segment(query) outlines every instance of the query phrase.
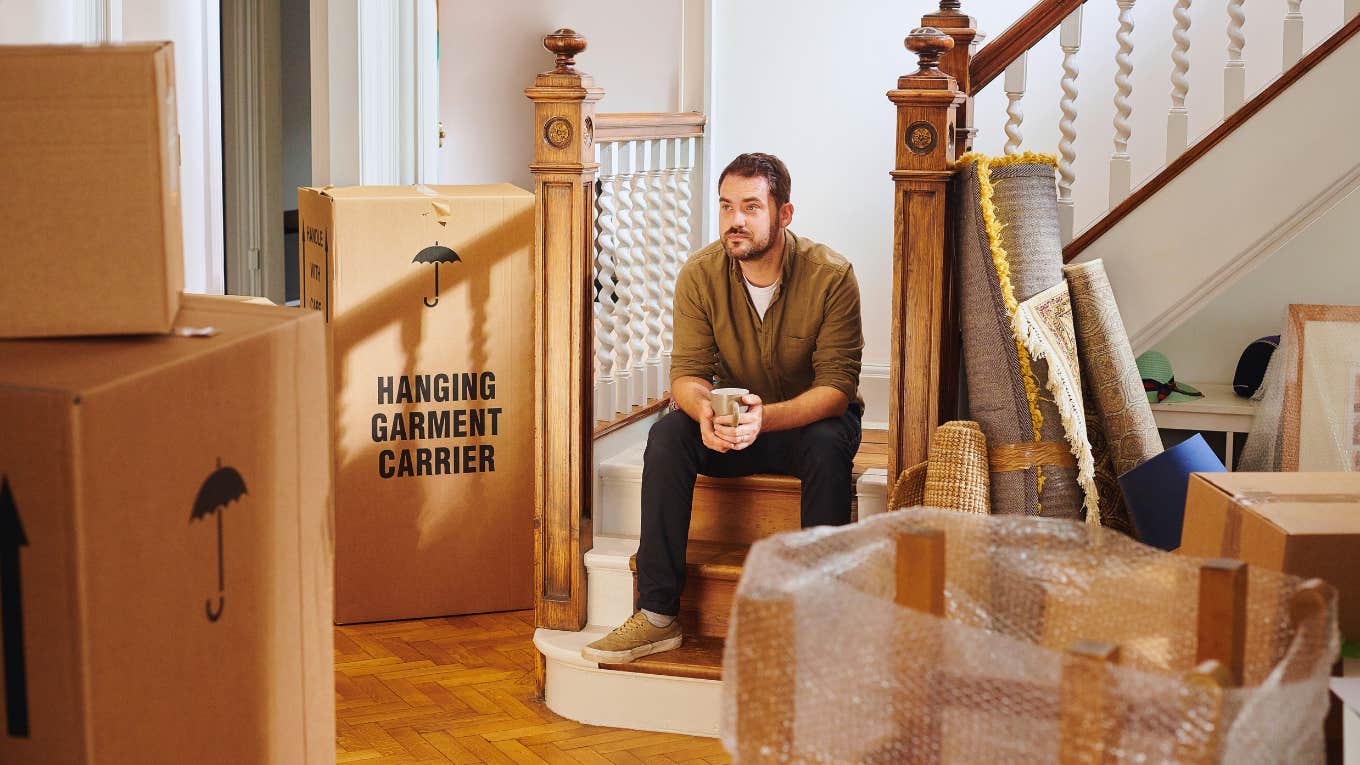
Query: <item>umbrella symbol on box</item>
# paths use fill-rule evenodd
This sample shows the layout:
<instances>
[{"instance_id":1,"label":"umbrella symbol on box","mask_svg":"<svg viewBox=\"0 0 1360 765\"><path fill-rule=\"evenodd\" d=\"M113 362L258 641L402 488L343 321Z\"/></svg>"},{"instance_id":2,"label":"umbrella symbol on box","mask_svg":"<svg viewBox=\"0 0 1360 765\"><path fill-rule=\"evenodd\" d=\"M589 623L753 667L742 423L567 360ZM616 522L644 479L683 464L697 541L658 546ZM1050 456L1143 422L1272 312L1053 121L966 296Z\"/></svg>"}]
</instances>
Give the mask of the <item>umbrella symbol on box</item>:
<instances>
[{"instance_id":1,"label":"umbrella symbol on box","mask_svg":"<svg viewBox=\"0 0 1360 765\"><path fill-rule=\"evenodd\" d=\"M447 247L439 246L437 240L434 246L425 247L413 259L412 263L433 263L435 267L434 272L434 292L433 303L429 297L424 299L425 306L433 308L439 303L439 263L462 262L461 257L453 250Z\"/></svg>"},{"instance_id":2,"label":"umbrella symbol on box","mask_svg":"<svg viewBox=\"0 0 1360 765\"><path fill-rule=\"evenodd\" d=\"M223 512L228 504L239 499L248 492L243 479L238 471L230 467L222 467L220 458L217 459L217 468L204 482L198 492L189 523L202 518L214 513L217 517L218 578L219 588L218 601L215 612L210 596L205 602L205 614L210 622L216 622L222 614L224 603L223 547L222 534Z\"/></svg>"}]
</instances>

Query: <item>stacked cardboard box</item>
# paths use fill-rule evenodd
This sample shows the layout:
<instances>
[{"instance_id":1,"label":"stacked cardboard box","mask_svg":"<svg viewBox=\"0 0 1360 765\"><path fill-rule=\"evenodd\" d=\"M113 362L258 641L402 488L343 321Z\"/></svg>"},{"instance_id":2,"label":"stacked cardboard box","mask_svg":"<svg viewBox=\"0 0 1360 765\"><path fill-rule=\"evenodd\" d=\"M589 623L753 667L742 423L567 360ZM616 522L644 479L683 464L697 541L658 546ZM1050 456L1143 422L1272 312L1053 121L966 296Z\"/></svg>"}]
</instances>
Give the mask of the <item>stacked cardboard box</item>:
<instances>
[{"instance_id":1,"label":"stacked cardboard box","mask_svg":"<svg viewBox=\"0 0 1360 765\"><path fill-rule=\"evenodd\" d=\"M1319 577L1337 588L1339 596L1339 627L1346 640L1360 640L1360 473L1196 473L1190 478L1180 552L1197 557L1226 557L1303 577Z\"/></svg>"},{"instance_id":2,"label":"stacked cardboard box","mask_svg":"<svg viewBox=\"0 0 1360 765\"><path fill-rule=\"evenodd\" d=\"M306 312L185 295L178 322L204 336L0 342L0 420L8 424L0 446L0 557L5 567L6 715L10 736L0 736L0 762L67 762L320 763L334 760L327 390L324 374L324 330L319 316Z\"/></svg>"},{"instance_id":3,"label":"stacked cardboard box","mask_svg":"<svg viewBox=\"0 0 1360 765\"><path fill-rule=\"evenodd\" d=\"M183 296L171 50L168 44L0 49L0 339L0 355L0 640L3 644L0 763L328 763L334 761L329 411L323 321L314 313L218 297Z\"/></svg>"},{"instance_id":4,"label":"stacked cardboard box","mask_svg":"<svg viewBox=\"0 0 1360 765\"><path fill-rule=\"evenodd\" d=\"M373 621L528 608L532 606L533 432L533 277L530 267L534 195L509 185L459 187L367 187L300 190L302 304L324 313L330 321L335 404L336 621Z\"/></svg>"},{"instance_id":5,"label":"stacked cardboard box","mask_svg":"<svg viewBox=\"0 0 1360 765\"><path fill-rule=\"evenodd\" d=\"M170 42L109 46L60 46L0 47L0 275L0 338L148 333L165 333L173 324L184 279L178 177L179 148L176 124L173 56Z\"/></svg>"}]
</instances>

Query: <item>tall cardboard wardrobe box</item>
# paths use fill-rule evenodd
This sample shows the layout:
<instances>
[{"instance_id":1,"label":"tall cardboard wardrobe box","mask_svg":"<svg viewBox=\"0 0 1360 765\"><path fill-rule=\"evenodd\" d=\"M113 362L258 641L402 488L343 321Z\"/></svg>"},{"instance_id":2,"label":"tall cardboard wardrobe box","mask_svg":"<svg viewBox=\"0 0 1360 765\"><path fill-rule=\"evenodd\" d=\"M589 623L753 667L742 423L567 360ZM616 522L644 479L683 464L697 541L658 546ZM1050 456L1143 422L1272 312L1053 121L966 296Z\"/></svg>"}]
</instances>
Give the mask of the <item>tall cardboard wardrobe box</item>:
<instances>
[{"instance_id":1,"label":"tall cardboard wardrobe box","mask_svg":"<svg viewBox=\"0 0 1360 765\"><path fill-rule=\"evenodd\" d=\"M461 187L364 187L299 190L301 304L322 311L329 321L335 401L336 620L344 623L521 609L532 607L533 279L530 269L534 198L529 192L505 184Z\"/></svg>"},{"instance_id":2,"label":"tall cardboard wardrobe box","mask_svg":"<svg viewBox=\"0 0 1360 765\"><path fill-rule=\"evenodd\" d=\"M0 46L0 338L165 333L174 321L184 280L173 54L170 42L93 46Z\"/></svg>"},{"instance_id":3,"label":"tall cardboard wardrobe box","mask_svg":"<svg viewBox=\"0 0 1360 765\"><path fill-rule=\"evenodd\" d=\"M3 602L4 684L0 761L8 765L47 763L281 765L334 763L328 410L322 322L315 313L186 295L177 324L207 335L0 342L0 598Z\"/></svg>"}]
</instances>

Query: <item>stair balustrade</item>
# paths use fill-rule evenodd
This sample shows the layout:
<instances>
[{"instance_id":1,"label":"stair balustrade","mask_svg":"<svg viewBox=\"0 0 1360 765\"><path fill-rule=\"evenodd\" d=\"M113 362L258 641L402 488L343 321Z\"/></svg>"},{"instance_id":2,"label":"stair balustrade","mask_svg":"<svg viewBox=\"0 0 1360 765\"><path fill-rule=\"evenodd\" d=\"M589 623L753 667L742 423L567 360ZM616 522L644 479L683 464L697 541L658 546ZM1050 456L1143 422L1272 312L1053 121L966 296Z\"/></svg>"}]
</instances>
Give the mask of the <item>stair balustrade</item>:
<instances>
[{"instance_id":1,"label":"stair balustrade","mask_svg":"<svg viewBox=\"0 0 1360 765\"><path fill-rule=\"evenodd\" d=\"M1035 76L1033 51L1058 26L1062 56L1058 112L1042 109L1032 110L1041 118L1056 119L1061 138L1058 149L1060 229L1068 261L1189 163L1176 163L1192 146L1187 98L1193 86L1216 88L1222 78L1223 108L1221 125L1229 125L1240 111L1253 108L1247 94L1247 10L1245 0L1224 0L1213 13L1222 13L1224 28L1223 69L1208 69L1198 75L1202 82L1191 82L1191 0L1175 0L1174 4L1139 3L1135 0L1107 0L1118 10L1115 28L1095 30L1113 45L1115 68L1107 192L1081 193L1100 178L1077 179L1078 150L1101 140L1095 135L1084 135L1078 143L1076 129L1080 108L1092 108L1079 98L1076 86L1085 0L1043 0L961 66L968 67L972 85L968 87L970 118L980 120L984 130L997 129L987 144L1007 154L1023 151L1022 128L1026 78ZM1140 40L1135 33L1135 17L1146 19L1148 13L1171 15L1171 72L1164 161L1142 179L1134 177L1135 168L1148 165L1130 153L1134 142L1135 105L1148 99L1134 99L1135 65L1140 59L1135 46L1167 47L1164 40ZM1303 0L1288 0L1281 24L1283 42L1280 81L1287 80L1295 68L1312 66L1305 58ZM971 114L973 97L1004 72L1005 114ZM1332 36L1343 34L1360 12L1360 0L1309 0L1318 15L1340 12L1342 23ZM930 25L946 14L957 20L963 14L957 3L942 3L940 12L924 17L923 23ZM1209 141L1194 154L1198 156L1226 133L1210 130L1195 143ZM957 61L944 59L940 67L961 82ZM959 140L961 150L972 149L977 131L971 130ZM971 41L979 36L970 17L965 17ZM1258 96L1273 96L1274 82ZM1089 92L1103 94L1110 91L1102 86ZM1249 60L1253 69L1260 65L1259 57Z\"/></svg>"},{"instance_id":2,"label":"stair balustrade","mask_svg":"<svg viewBox=\"0 0 1360 765\"><path fill-rule=\"evenodd\" d=\"M594 121L596 157L601 169L596 196L595 235L595 331L597 339L594 392L596 435L635 416L652 412L667 399L673 332L672 306L675 280L688 254L698 245L692 239L695 171L702 147L704 116L696 113L597 114Z\"/></svg>"}]
</instances>

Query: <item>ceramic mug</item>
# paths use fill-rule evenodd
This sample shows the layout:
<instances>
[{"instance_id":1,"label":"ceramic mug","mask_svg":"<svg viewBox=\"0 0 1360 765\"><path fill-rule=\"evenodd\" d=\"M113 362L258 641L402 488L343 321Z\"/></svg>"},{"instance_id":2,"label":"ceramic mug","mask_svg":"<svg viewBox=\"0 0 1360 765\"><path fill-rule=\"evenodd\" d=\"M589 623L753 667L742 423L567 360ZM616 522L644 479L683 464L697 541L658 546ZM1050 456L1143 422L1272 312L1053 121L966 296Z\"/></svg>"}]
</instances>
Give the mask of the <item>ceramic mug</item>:
<instances>
[{"instance_id":1,"label":"ceramic mug","mask_svg":"<svg viewBox=\"0 0 1360 765\"><path fill-rule=\"evenodd\" d=\"M715 415L715 423L721 417L731 416L730 423L732 427L737 427L739 416L747 410L747 406L741 402L741 398L749 394L749 390L742 388L720 388L711 390L711 402Z\"/></svg>"}]
</instances>

